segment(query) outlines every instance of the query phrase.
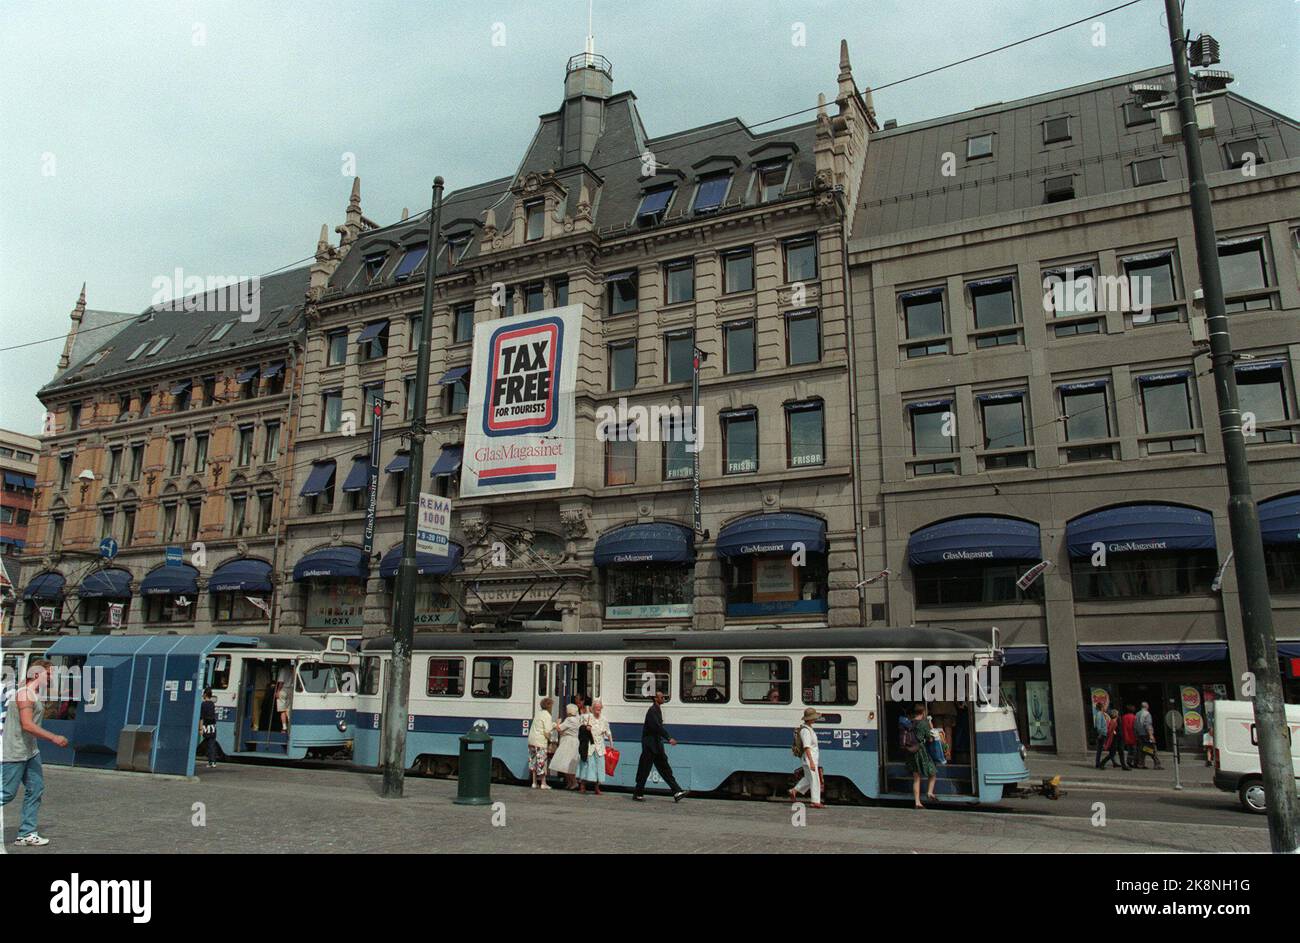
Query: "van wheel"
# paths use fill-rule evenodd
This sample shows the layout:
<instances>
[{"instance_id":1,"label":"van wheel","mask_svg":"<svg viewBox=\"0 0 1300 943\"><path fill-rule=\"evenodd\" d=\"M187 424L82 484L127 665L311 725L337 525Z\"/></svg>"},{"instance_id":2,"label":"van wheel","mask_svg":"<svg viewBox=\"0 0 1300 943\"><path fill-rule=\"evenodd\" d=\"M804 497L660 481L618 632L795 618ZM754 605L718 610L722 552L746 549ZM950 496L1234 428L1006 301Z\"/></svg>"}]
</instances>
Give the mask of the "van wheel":
<instances>
[{"instance_id":1,"label":"van wheel","mask_svg":"<svg viewBox=\"0 0 1300 943\"><path fill-rule=\"evenodd\" d=\"M1261 780L1251 779L1243 782L1239 787L1239 799L1244 809L1255 814L1264 814L1266 810L1264 788Z\"/></svg>"}]
</instances>

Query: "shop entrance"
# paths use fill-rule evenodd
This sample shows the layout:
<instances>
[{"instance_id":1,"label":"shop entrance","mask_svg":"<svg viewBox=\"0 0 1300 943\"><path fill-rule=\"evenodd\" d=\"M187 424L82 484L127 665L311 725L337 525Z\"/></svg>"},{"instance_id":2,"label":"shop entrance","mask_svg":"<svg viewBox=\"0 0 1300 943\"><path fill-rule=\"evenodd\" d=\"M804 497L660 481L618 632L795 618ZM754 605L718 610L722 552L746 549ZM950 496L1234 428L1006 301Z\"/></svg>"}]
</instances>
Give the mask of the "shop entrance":
<instances>
[{"instance_id":1,"label":"shop entrance","mask_svg":"<svg viewBox=\"0 0 1300 943\"><path fill-rule=\"evenodd\" d=\"M911 794L912 774L908 764L908 755L900 743L901 719L910 717L915 703L925 703L933 726L944 731L945 763L937 763L936 795L972 795L976 794L977 760L973 744L973 725L976 694L970 673L959 679L960 662L907 661L896 663L880 663L878 683L878 714L881 719L879 760L882 793ZM925 683L935 677L942 679L939 685ZM938 695L932 700L924 700L930 694Z\"/></svg>"}]
</instances>

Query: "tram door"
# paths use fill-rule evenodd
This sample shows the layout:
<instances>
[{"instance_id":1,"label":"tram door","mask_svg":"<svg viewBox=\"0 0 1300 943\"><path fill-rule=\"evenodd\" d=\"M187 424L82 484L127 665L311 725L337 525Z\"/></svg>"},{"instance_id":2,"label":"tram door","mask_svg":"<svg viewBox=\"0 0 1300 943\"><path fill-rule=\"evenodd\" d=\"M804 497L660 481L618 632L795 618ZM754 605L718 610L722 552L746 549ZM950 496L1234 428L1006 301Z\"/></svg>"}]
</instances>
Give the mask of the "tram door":
<instances>
[{"instance_id":1,"label":"tram door","mask_svg":"<svg viewBox=\"0 0 1300 943\"><path fill-rule=\"evenodd\" d=\"M241 752L284 754L288 748L288 733L276 701L277 683L284 683L288 694L288 704L291 709L296 667L291 659L260 659L244 658L239 707L237 749Z\"/></svg>"},{"instance_id":2,"label":"tram door","mask_svg":"<svg viewBox=\"0 0 1300 943\"><path fill-rule=\"evenodd\" d=\"M599 662L589 661L538 661L536 665L537 685L536 704L544 697L553 697L554 703L551 713L558 723L564 719L566 705L574 703L578 694L582 694L587 704L601 696L601 666Z\"/></svg>"},{"instance_id":3,"label":"tram door","mask_svg":"<svg viewBox=\"0 0 1300 943\"><path fill-rule=\"evenodd\" d=\"M908 754L901 746L900 719L910 718L915 704L925 703L931 724L942 731L947 747L944 763L936 763L936 795L976 795L977 771L974 730L976 688L970 663L908 660L880 663L877 689L880 744L879 761L882 793L911 794L912 777Z\"/></svg>"}]
</instances>

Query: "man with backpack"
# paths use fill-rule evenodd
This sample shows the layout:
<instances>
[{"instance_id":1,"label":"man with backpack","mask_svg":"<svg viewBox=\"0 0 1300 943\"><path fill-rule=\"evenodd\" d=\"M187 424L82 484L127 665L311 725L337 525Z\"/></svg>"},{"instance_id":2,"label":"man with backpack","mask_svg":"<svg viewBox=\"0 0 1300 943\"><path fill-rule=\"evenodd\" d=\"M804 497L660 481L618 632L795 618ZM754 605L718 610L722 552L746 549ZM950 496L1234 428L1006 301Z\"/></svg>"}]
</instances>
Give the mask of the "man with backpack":
<instances>
[{"instance_id":1,"label":"man with backpack","mask_svg":"<svg viewBox=\"0 0 1300 943\"><path fill-rule=\"evenodd\" d=\"M817 735L812 725L821 717L814 708L808 707L804 711L801 725L795 730L791 752L802 759L802 778L789 792L791 801L796 803L799 795L805 792L811 792L811 807L815 809L823 809L819 768L819 745Z\"/></svg>"},{"instance_id":2,"label":"man with backpack","mask_svg":"<svg viewBox=\"0 0 1300 943\"><path fill-rule=\"evenodd\" d=\"M44 717L44 693L50 682L52 665L47 659L33 659L29 667L27 681L5 699L3 732L0 737L0 765L3 774L0 807L16 798L20 784L25 788L21 820L15 844L21 846L43 846L50 842L36 832L38 814L44 787L38 740L46 740L60 747L67 747L67 738L50 732L39 726Z\"/></svg>"}]
</instances>

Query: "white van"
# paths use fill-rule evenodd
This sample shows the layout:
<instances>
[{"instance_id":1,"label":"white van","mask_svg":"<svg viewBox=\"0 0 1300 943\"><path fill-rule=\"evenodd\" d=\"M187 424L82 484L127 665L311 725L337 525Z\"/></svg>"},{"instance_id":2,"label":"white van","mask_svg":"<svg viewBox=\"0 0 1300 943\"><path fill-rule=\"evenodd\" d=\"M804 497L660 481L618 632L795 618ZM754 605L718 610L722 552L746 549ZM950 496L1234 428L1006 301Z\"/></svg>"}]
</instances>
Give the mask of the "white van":
<instances>
[{"instance_id":1,"label":"white van","mask_svg":"<svg viewBox=\"0 0 1300 943\"><path fill-rule=\"evenodd\" d=\"M1237 793L1243 807L1248 811L1261 814L1265 812L1265 798L1259 757L1253 703L1244 701L1216 700L1214 704L1214 785L1221 790ZM1296 772L1297 790L1300 794L1300 705L1286 705L1285 710L1290 736L1292 764Z\"/></svg>"}]
</instances>

